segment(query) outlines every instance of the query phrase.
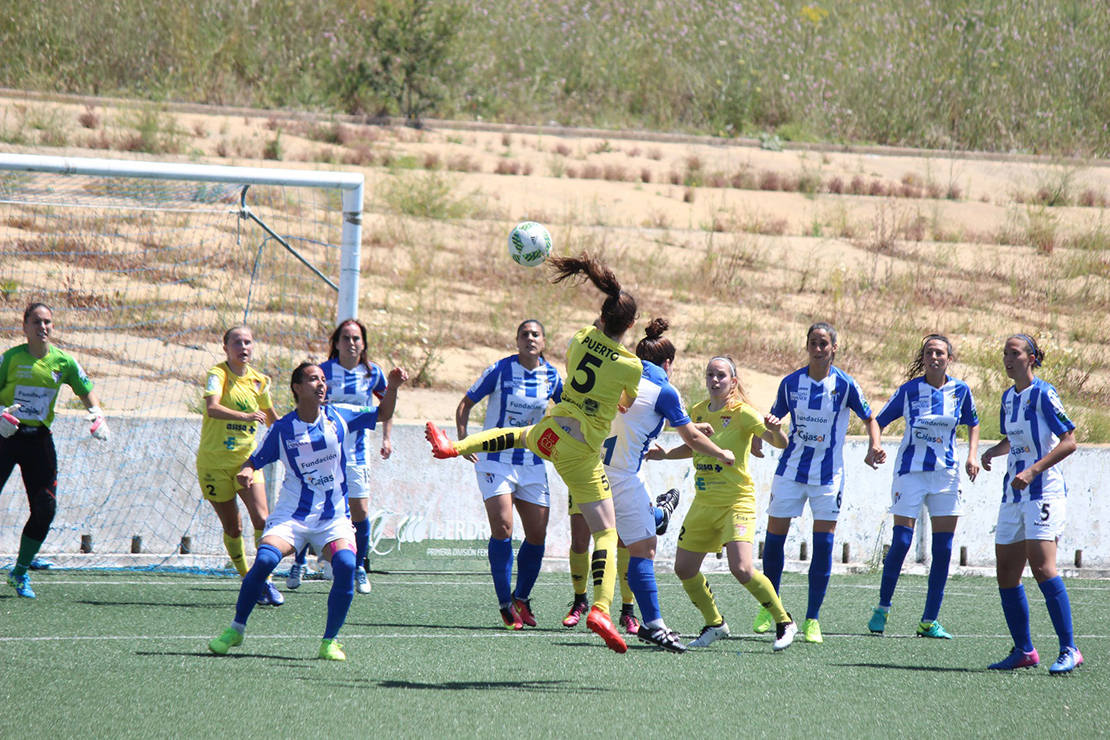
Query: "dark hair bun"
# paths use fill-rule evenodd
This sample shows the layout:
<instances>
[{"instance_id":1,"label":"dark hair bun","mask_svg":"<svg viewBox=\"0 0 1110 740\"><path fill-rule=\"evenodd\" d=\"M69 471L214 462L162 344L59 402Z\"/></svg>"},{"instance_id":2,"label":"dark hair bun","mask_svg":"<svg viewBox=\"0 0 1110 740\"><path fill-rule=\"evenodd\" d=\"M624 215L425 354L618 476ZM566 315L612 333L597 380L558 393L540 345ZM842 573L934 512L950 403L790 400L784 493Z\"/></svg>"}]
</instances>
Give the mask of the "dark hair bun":
<instances>
[{"instance_id":1,"label":"dark hair bun","mask_svg":"<svg viewBox=\"0 0 1110 740\"><path fill-rule=\"evenodd\" d=\"M669 328L669 324L665 318L654 318L645 329L645 334L648 340L652 340L657 339L663 335Z\"/></svg>"}]
</instances>

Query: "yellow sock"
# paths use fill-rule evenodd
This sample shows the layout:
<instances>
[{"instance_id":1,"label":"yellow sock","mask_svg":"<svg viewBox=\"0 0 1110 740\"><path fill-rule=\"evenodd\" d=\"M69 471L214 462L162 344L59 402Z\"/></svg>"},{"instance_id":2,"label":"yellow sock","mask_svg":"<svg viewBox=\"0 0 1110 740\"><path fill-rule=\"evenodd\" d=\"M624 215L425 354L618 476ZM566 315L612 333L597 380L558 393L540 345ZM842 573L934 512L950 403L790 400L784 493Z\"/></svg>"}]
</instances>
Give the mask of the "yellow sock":
<instances>
[{"instance_id":1,"label":"yellow sock","mask_svg":"<svg viewBox=\"0 0 1110 740\"><path fill-rule=\"evenodd\" d=\"M590 562L590 555L588 550L580 553L571 550L569 554L570 570L574 591L577 596L585 595L586 591Z\"/></svg>"},{"instance_id":2,"label":"yellow sock","mask_svg":"<svg viewBox=\"0 0 1110 740\"><path fill-rule=\"evenodd\" d=\"M460 456L482 452L497 452L512 448L524 448L526 436L531 427L522 428L495 428L468 435L464 440L453 443Z\"/></svg>"},{"instance_id":3,"label":"yellow sock","mask_svg":"<svg viewBox=\"0 0 1110 740\"><path fill-rule=\"evenodd\" d=\"M593 533L594 547L591 563L593 579L593 605L608 615L614 592L614 584L616 572L616 553L618 537L615 527Z\"/></svg>"},{"instance_id":4,"label":"yellow sock","mask_svg":"<svg viewBox=\"0 0 1110 740\"><path fill-rule=\"evenodd\" d=\"M699 573L689 579L682 580L683 587L693 603L702 614L706 625L716 626L722 624L724 620L717 608L714 597L706 579L703 574Z\"/></svg>"},{"instance_id":5,"label":"yellow sock","mask_svg":"<svg viewBox=\"0 0 1110 740\"><path fill-rule=\"evenodd\" d=\"M633 593L628 584L628 571L630 556L628 549L618 545L617 550L617 571L619 576L620 590L622 601L622 605L630 605L634 603L634 598Z\"/></svg>"},{"instance_id":6,"label":"yellow sock","mask_svg":"<svg viewBox=\"0 0 1110 740\"><path fill-rule=\"evenodd\" d=\"M225 533L223 536L223 540L230 559L233 565L241 577L245 576L248 571L244 550L244 543L242 537L233 538Z\"/></svg>"},{"instance_id":7,"label":"yellow sock","mask_svg":"<svg viewBox=\"0 0 1110 740\"><path fill-rule=\"evenodd\" d=\"M765 608L769 611L776 624L789 622L790 618L785 610L779 597L776 593L770 580L761 572L755 571L753 576L744 586L756 599Z\"/></svg>"}]
</instances>

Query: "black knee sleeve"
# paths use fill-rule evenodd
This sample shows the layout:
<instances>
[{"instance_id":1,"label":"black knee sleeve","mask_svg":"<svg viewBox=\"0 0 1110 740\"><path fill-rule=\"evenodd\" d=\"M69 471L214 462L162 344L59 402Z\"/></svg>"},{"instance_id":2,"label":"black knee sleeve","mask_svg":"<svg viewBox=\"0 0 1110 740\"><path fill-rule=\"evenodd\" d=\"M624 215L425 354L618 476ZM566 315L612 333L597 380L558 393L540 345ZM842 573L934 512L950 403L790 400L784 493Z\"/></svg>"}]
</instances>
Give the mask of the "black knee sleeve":
<instances>
[{"instance_id":1,"label":"black knee sleeve","mask_svg":"<svg viewBox=\"0 0 1110 740\"><path fill-rule=\"evenodd\" d=\"M28 494L30 515L22 534L30 539L40 542L45 540L56 512L56 500L54 487L42 487Z\"/></svg>"}]
</instances>

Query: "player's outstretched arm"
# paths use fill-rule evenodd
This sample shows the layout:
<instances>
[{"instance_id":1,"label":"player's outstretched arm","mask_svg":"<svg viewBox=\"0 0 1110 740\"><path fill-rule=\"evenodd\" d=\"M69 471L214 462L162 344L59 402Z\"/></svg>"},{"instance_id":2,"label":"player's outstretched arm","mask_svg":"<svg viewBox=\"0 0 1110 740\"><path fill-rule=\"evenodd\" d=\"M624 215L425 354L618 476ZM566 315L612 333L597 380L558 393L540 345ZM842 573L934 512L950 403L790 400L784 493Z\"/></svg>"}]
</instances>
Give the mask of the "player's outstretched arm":
<instances>
[{"instance_id":1,"label":"player's outstretched arm","mask_svg":"<svg viewBox=\"0 0 1110 740\"><path fill-rule=\"evenodd\" d=\"M1004 437L1001 441L989 448L982 454L981 459L982 469L989 472L992 468L991 462L993 458L1008 455L1010 450L1010 443L1009 439Z\"/></svg>"},{"instance_id":2,"label":"player's outstretched arm","mask_svg":"<svg viewBox=\"0 0 1110 740\"><path fill-rule=\"evenodd\" d=\"M457 436L456 439L460 441L466 438L468 431L469 418L471 410L475 404L465 393L456 410L455 416ZM476 454L469 454L462 457L472 463L476 463L478 459Z\"/></svg>"},{"instance_id":3,"label":"player's outstretched arm","mask_svg":"<svg viewBox=\"0 0 1110 740\"><path fill-rule=\"evenodd\" d=\"M393 416L395 409L398 389L410 378L406 370L395 366L390 372L387 379L387 388L377 411L377 421L380 423L390 420Z\"/></svg>"},{"instance_id":4,"label":"player's outstretched arm","mask_svg":"<svg viewBox=\"0 0 1110 740\"><path fill-rule=\"evenodd\" d=\"M869 448L864 461L866 465L877 469L877 467L885 462L886 454L881 445L881 430L877 421L873 416L865 421L869 440Z\"/></svg>"},{"instance_id":5,"label":"player's outstretched arm","mask_svg":"<svg viewBox=\"0 0 1110 740\"><path fill-rule=\"evenodd\" d=\"M691 457L693 451L706 455L714 457L726 465L735 465L735 456L731 451L720 448L699 430L693 423L677 427L676 431L685 444L683 445L692 453L686 457Z\"/></svg>"},{"instance_id":6,"label":"player's outstretched arm","mask_svg":"<svg viewBox=\"0 0 1110 740\"><path fill-rule=\"evenodd\" d=\"M100 441L107 441L109 437L109 430L98 400L94 393L91 390L88 394L78 397L88 412L86 420L90 422L89 432L96 439Z\"/></svg>"},{"instance_id":7,"label":"player's outstretched arm","mask_svg":"<svg viewBox=\"0 0 1110 740\"><path fill-rule=\"evenodd\" d=\"M764 424L766 431L759 437L778 449L786 449L788 440L782 428L782 419L771 414L767 414L764 418Z\"/></svg>"}]
</instances>

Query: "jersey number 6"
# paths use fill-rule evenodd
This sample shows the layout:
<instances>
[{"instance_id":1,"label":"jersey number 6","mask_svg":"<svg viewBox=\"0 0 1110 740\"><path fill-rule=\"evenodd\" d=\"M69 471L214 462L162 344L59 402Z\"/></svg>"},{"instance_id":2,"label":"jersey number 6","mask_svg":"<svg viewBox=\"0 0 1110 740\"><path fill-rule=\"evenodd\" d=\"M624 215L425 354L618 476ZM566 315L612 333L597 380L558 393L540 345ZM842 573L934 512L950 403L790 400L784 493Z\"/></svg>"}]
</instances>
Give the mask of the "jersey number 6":
<instances>
[{"instance_id":1,"label":"jersey number 6","mask_svg":"<svg viewBox=\"0 0 1110 740\"><path fill-rule=\"evenodd\" d=\"M582 357L579 363L570 382L570 386L576 391L584 394L591 391L596 382L596 375L595 368L599 368L602 364L602 358L596 355L587 354ZM581 372L585 377L583 381L579 381L578 377Z\"/></svg>"}]
</instances>

